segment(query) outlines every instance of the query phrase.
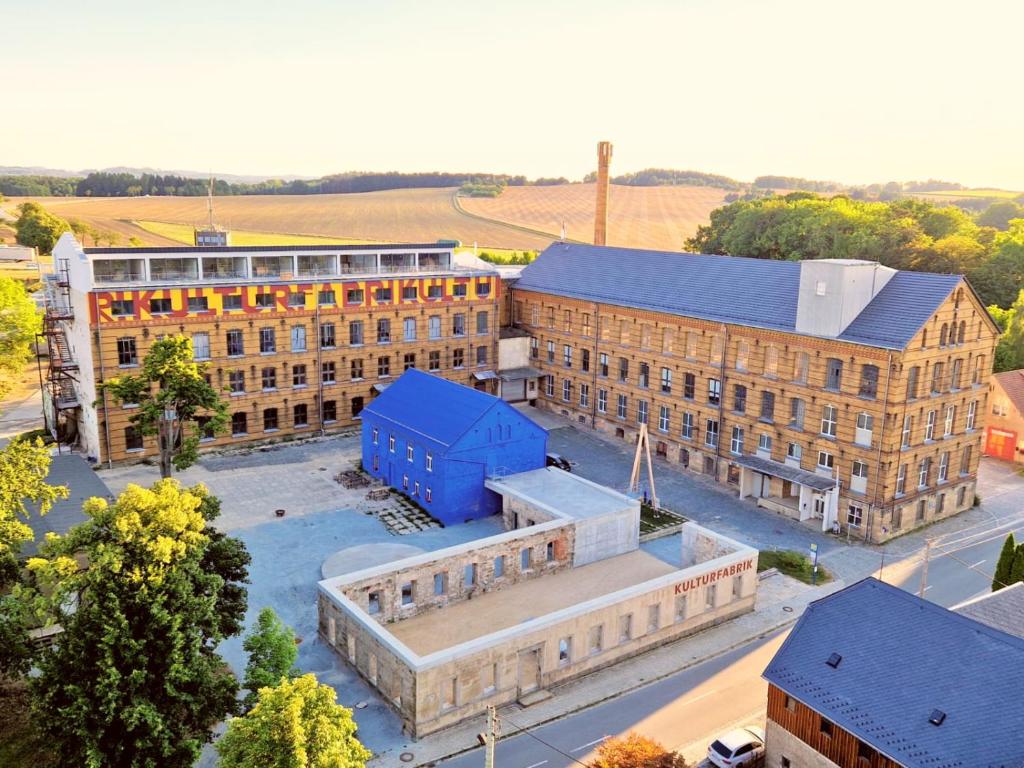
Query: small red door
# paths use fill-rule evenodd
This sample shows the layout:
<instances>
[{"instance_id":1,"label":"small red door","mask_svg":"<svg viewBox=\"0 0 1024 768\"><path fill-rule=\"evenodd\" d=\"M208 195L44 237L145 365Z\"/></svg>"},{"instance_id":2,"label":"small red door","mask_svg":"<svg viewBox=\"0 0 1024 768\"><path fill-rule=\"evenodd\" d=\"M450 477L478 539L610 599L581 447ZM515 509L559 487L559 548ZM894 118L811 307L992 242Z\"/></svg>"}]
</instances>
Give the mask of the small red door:
<instances>
[{"instance_id":1,"label":"small red door","mask_svg":"<svg viewBox=\"0 0 1024 768\"><path fill-rule=\"evenodd\" d=\"M1015 457L1015 449L1017 442L1017 436L1016 432L996 428L990 426L988 429L985 451L986 455L992 456L998 458L1008 461L1014 461Z\"/></svg>"}]
</instances>

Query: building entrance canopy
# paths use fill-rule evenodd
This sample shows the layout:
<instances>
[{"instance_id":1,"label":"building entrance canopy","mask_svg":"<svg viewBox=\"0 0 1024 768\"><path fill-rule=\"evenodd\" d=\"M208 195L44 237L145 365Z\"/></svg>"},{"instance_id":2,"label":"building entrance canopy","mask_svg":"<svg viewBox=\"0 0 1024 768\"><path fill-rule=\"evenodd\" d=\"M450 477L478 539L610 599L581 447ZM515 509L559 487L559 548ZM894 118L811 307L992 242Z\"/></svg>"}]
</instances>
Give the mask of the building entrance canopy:
<instances>
[{"instance_id":1,"label":"building entrance canopy","mask_svg":"<svg viewBox=\"0 0 1024 768\"><path fill-rule=\"evenodd\" d=\"M835 480L802 469L759 457L755 456L743 456L733 459L737 464L748 469L805 486L819 492L825 492L835 488Z\"/></svg>"}]
</instances>

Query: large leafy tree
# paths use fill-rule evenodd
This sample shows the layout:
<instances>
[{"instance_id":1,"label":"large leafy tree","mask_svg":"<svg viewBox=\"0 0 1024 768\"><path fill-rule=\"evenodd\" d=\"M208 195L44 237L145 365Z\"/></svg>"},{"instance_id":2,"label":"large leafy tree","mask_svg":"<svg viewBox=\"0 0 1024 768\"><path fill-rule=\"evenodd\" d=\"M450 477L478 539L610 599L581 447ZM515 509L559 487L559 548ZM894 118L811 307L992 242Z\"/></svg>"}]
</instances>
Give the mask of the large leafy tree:
<instances>
[{"instance_id":1,"label":"large leafy tree","mask_svg":"<svg viewBox=\"0 0 1024 768\"><path fill-rule=\"evenodd\" d=\"M19 216L15 224L17 242L23 245L36 247L40 253L47 254L51 253L61 234L71 231L68 223L62 219L50 213L37 203L31 202L26 202L18 206Z\"/></svg>"},{"instance_id":2,"label":"large leafy tree","mask_svg":"<svg viewBox=\"0 0 1024 768\"><path fill-rule=\"evenodd\" d=\"M248 690L244 703L247 709L251 709L257 703L259 689L277 685L284 679L294 677L297 673L295 666L298 651L295 642L294 632L280 620L272 608L266 606L259 613L255 627L242 644L249 657L245 673L243 686Z\"/></svg>"},{"instance_id":3,"label":"large leafy tree","mask_svg":"<svg viewBox=\"0 0 1024 768\"><path fill-rule=\"evenodd\" d=\"M236 564L212 556L211 520L217 508L204 488L182 489L175 480L161 480L149 490L130 484L112 505L97 497L87 501L83 509L89 519L62 537L50 536L39 557L28 560L54 619L65 629L58 644L38 657L39 675L31 682L38 727L45 733L61 765L178 768L192 767L215 724L236 709L237 682L215 648L223 638L223 626L241 626L245 603L224 599L227 586L240 587Z\"/></svg>"},{"instance_id":4,"label":"large leafy tree","mask_svg":"<svg viewBox=\"0 0 1024 768\"><path fill-rule=\"evenodd\" d=\"M331 687L319 684L314 675L308 674L293 680L282 680L276 687L260 689L257 705L245 715L231 720L227 731L217 744L221 768L362 768L371 755L355 737L356 726L348 709L336 703L336 693Z\"/></svg>"},{"instance_id":5,"label":"large leafy tree","mask_svg":"<svg viewBox=\"0 0 1024 768\"><path fill-rule=\"evenodd\" d=\"M1011 532L1006 538L999 557L997 563L992 584L992 591L997 591L1011 583L1010 574L1017 550L1013 533Z\"/></svg>"},{"instance_id":6,"label":"large leafy tree","mask_svg":"<svg viewBox=\"0 0 1024 768\"><path fill-rule=\"evenodd\" d=\"M25 291L22 283L6 277L0 277L0 398L4 397L12 387L14 379L32 358L32 345L41 326L41 317L34 303Z\"/></svg>"},{"instance_id":7,"label":"large leafy tree","mask_svg":"<svg viewBox=\"0 0 1024 768\"><path fill-rule=\"evenodd\" d=\"M26 672L30 657L27 629L30 613L30 605L24 598L17 558L22 546L33 539L33 531L26 523L31 514L45 514L56 500L68 496L65 486L53 486L45 482L49 472L50 460L49 452L40 441L14 440L0 451L0 677L12 676Z\"/></svg>"},{"instance_id":8,"label":"large leafy tree","mask_svg":"<svg viewBox=\"0 0 1024 768\"><path fill-rule=\"evenodd\" d=\"M172 467L181 471L192 465L197 459L200 436L199 416L204 416L209 419L205 428L214 433L224 431L228 421L227 406L221 396L204 378L208 365L194 362L191 340L183 336L170 336L155 342L145 357L139 374L118 376L100 384L100 390L110 395L119 403L133 403L139 406L130 419L143 435L158 436L161 478L172 476Z\"/></svg>"},{"instance_id":9,"label":"large leafy tree","mask_svg":"<svg viewBox=\"0 0 1024 768\"><path fill-rule=\"evenodd\" d=\"M1003 310L995 306L989 306L988 311L1002 332L998 339L994 357L994 372L1002 372L1024 368L1024 290L1022 290L1017 299L1008 310Z\"/></svg>"}]
</instances>

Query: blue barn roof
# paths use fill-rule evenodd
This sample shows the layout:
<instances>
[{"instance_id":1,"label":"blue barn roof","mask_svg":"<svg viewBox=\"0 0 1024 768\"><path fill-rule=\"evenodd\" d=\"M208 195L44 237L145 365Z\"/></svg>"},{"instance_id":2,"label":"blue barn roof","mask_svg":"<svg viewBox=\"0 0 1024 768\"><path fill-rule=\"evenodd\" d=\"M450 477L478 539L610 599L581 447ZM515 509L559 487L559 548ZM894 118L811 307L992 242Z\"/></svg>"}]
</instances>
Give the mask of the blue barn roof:
<instances>
[{"instance_id":1,"label":"blue barn roof","mask_svg":"<svg viewBox=\"0 0 1024 768\"><path fill-rule=\"evenodd\" d=\"M1024 741L1016 737L1024 717L1024 639L1009 635L870 577L809 606L763 674L769 682L902 765L914 768L1004 767L1024 765ZM935 710L946 714L940 725L928 721ZM833 653L842 657L835 667L825 663Z\"/></svg>"},{"instance_id":2,"label":"blue barn roof","mask_svg":"<svg viewBox=\"0 0 1024 768\"><path fill-rule=\"evenodd\" d=\"M408 369L363 410L445 446L452 446L486 413L495 407L512 407L497 397L416 369Z\"/></svg>"},{"instance_id":3,"label":"blue barn roof","mask_svg":"<svg viewBox=\"0 0 1024 768\"><path fill-rule=\"evenodd\" d=\"M689 317L795 333L800 272L799 262L561 243L553 243L523 270L515 289L529 290L621 306L637 307ZM963 279L958 275L899 271L838 338L843 341L902 350Z\"/></svg>"}]
</instances>

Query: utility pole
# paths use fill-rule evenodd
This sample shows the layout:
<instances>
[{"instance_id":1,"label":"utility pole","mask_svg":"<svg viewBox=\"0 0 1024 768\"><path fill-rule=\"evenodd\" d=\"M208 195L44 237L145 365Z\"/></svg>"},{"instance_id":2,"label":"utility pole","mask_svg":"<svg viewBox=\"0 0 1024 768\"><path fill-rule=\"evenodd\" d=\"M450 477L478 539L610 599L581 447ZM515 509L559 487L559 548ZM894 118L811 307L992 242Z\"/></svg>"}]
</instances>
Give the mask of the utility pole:
<instances>
[{"instance_id":1,"label":"utility pole","mask_svg":"<svg viewBox=\"0 0 1024 768\"><path fill-rule=\"evenodd\" d=\"M485 759L484 768L494 768L495 758L495 748L499 733L499 726L495 706L487 706L487 726L485 732L478 734L477 738L481 745L485 747Z\"/></svg>"},{"instance_id":2,"label":"utility pole","mask_svg":"<svg viewBox=\"0 0 1024 768\"><path fill-rule=\"evenodd\" d=\"M919 590L919 597L924 598L925 593L927 586L928 570L931 544L931 540L927 538L926 543L923 566Z\"/></svg>"}]
</instances>

